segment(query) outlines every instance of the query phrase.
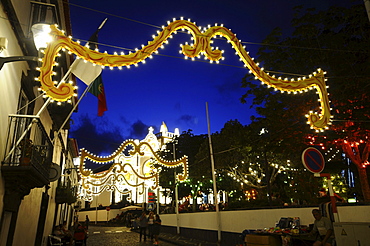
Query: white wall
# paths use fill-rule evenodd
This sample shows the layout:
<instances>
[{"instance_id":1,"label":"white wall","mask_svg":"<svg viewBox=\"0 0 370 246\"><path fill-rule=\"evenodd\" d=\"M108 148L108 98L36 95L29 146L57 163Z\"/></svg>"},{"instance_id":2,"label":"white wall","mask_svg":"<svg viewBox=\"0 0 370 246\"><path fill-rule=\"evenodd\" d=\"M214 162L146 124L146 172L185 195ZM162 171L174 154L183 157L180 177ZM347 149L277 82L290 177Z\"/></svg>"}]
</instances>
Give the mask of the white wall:
<instances>
[{"instance_id":1,"label":"white wall","mask_svg":"<svg viewBox=\"0 0 370 246\"><path fill-rule=\"evenodd\" d=\"M8 119L8 114L15 114L16 112L20 90L22 73L27 74L28 65L27 62L13 62L11 63L6 63L0 71L0 120L0 161L4 159L5 144L7 135ZM14 245L27 245L33 239L32 244L34 241L35 234L38 221L38 216L35 220L34 215L38 215L40 204L34 195L39 193L41 191L35 190L34 193L25 198L26 201L31 201L30 206L21 206L18 221L26 221L25 217L29 223L24 222L24 229L22 227L22 235L19 234L14 236ZM6 18L0 18L0 37L4 37L8 39L8 47L0 54L2 57L17 56L23 55L13 30L9 22ZM0 220L1 218L3 209L4 183L0 172ZM0 16L5 17L8 15L3 10L2 5L0 5ZM26 244L18 241L28 237L28 241ZM17 223L16 233L19 232ZM28 1L26 4L22 0L22 4L28 5ZM35 213L37 214L28 214L28 212Z\"/></svg>"},{"instance_id":2,"label":"white wall","mask_svg":"<svg viewBox=\"0 0 370 246\"><path fill-rule=\"evenodd\" d=\"M246 229L250 229L252 230L273 227L278 220L282 217L300 217L301 223L307 225L314 222L311 212L313 208L284 208L282 209L263 209L253 210L231 211L220 211L221 221L221 230L223 231L239 233ZM194 228L198 229L217 230L217 212L199 212L197 213L185 213L179 214L180 227ZM176 215L168 214L162 214L161 217L162 221L162 225L172 226L176 226Z\"/></svg>"},{"instance_id":3,"label":"white wall","mask_svg":"<svg viewBox=\"0 0 370 246\"><path fill-rule=\"evenodd\" d=\"M39 217L41 203L41 199L42 193L44 189L42 188L36 188L32 189L29 195L25 196L19 208L16 228L13 241L13 245L27 245L35 243L35 239Z\"/></svg>"},{"instance_id":4,"label":"white wall","mask_svg":"<svg viewBox=\"0 0 370 246\"><path fill-rule=\"evenodd\" d=\"M86 217L86 215L88 215L90 220L90 224L94 224L96 222L94 221L101 222L106 222L108 218L108 220L115 218L117 214L121 214L119 213L123 212L118 209L111 209L110 211L106 211L105 209L103 210L98 210L82 211L78 212L78 217L80 222L84 222Z\"/></svg>"},{"instance_id":5,"label":"white wall","mask_svg":"<svg viewBox=\"0 0 370 246\"><path fill-rule=\"evenodd\" d=\"M309 207L305 208L292 208L270 209L261 209L234 211L220 211L221 219L221 231L240 233L244 230L247 229L253 230L273 227L278 220L282 217L299 217L302 225L308 225L313 223L314 219L311 212L314 207ZM180 227L209 230L217 230L217 221L216 212L198 212L194 213L183 213L179 214ZM370 205L365 206L341 206L338 208L339 216L341 222L370 222ZM162 225L176 227L176 214L161 214ZM82 211L78 213L80 221L84 221L86 215L88 215L92 224L95 222L96 216L96 210L92 211ZM97 210L98 214L97 221L107 221L107 214L106 210ZM119 209L112 209L109 213L109 219L113 218L120 212Z\"/></svg>"}]
</instances>

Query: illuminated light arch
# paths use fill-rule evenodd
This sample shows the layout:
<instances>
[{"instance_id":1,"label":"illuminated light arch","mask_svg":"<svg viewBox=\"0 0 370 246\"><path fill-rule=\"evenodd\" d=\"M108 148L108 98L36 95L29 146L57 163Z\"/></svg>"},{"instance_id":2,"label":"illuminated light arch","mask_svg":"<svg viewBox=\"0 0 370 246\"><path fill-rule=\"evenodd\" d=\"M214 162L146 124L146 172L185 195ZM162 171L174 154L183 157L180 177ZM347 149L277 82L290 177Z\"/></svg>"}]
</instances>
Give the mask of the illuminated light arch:
<instances>
[{"instance_id":1,"label":"illuminated light arch","mask_svg":"<svg viewBox=\"0 0 370 246\"><path fill-rule=\"evenodd\" d=\"M145 182L152 180L154 184L150 186L153 190L157 188L159 184L159 171L154 168L152 173L142 175L136 171L134 167L128 162L115 162L116 160L129 145L133 148L129 153L131 157L136 154L143 156L149 152L151 157L143 163L146 165L150 162L166 167L174 168L182 165L183 171L176 176L179 181L184 181L188 176L187 156L183 156L182 158L172 161L165 160L159 156L148 142L141 142L137 144L134 140L126 140L112 155L105 157L96 156L83 149L81 150L79 171L81 188L80 196L89 201L93 195L97 195L105 191L111 191L116 190L123 194L127 194L131 195L131 191L123 191L117 186L124 184L125 186L136 187L141 187L141 192L138 194L142 194L144 190ZM107 171L94 174L91 170L85 169L85 160L88 159L96 163L109 163L114 162ZM135 184L130 183L130 176L132 175L140 180L140 182Z\"/></svg>"},{"instance_id":2,"label":"illuminated light arch","mask_svg":"<svg viewBox=\"0 0 370 246\"><path fill-rule=\"evenodd\" d=\"M321 108L321 114L312 112L307 115L308 121L312 128L319 130L327 128L331 123L330 109L328 95L323 71L319 69L317 73L315 72L307 77L289 80L280 78L276 78L263 71L253 60L237 38L235 34L228 29L222 26L213 26L202 32L194 23L184 20L175 20L172 22L168 22L168 26L163 26L163 30L156 36L146 45L132 53L126 55L110 54L98 52L81 45L66 36L54 26L51 27L54 39L47 47L40 72L41 89L45 91L46 95L58 101L65 101L74 95L74 89L72 85L62 82L56 87L52 81L52 70L55 58L63 47L70 52L83 59L94 64L102 66L117 67L136 65L149 57L166 43L173 33L180 29L186 29L192 36L195 43L191 45L187 44L181 46L183 54L187 57L193 58L203 54L210 60L217 62L222 58L222 51L211 47L211 39L217 36L225 37L235 50L240 59L256 78L269 86L281 91L294 92L303 92L309 89L316 89L319 95L319 100Z\"/></svg>"}]
</instances>

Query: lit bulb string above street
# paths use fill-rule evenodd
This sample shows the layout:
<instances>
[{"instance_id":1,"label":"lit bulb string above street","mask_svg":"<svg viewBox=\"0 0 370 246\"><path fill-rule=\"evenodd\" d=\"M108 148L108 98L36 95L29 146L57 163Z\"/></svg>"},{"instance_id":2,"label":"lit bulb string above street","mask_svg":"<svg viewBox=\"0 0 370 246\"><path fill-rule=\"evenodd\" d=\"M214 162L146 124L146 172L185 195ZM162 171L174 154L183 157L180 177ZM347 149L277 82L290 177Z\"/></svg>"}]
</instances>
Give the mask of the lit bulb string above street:
<instances>
[{"instance_id":1,"label":"lit bulb string above street","mask_svg":"<svg viewBox=\"0 0 370 246\"><path fill-rule=\"evenodd\" d=\"M235 53L254 76L264 84L282 92L294 93L294 94L306 92L311 89L316 89L319 96L319 101L321 108L321 113L311 112L307 116L311 128L322 131L327 128L331 123L331 117L326 82L324 76L325 72L320 69L307 77L301 77L293 79L271 76L267 73L251 58L239 39L228 29L222 26L210 26L202 31L192 22L181 19L179 20L174 19L173 22L168 22L168 26L162 26L163 30L157 32L157 36L153 35L153 40L148 42L148 45L142 45L140 49L136 49L133 53L118 55L115 51L115 54L101 53L97 50L90 50L88 46L82 46L78 42L74 42L71 37L67 37L55 26L51 26L51 35L55 38L48 45L45 51L39 79L41 83L41 89L45 91L47 95L57 101L63 102L71 98L75 93L75 89L73 85L61 82L57 88L52 81L54 61L60 50L65 49L74 54L78 57L99 66L108 66L111 68L117 67L120 69L133 65L137 66L140 62L145 63L146 58L153 58L152 53L158 53L158 49L163 48L165 43L168 43L168 39L180 29L188 31L192 36L194 42L190 44L181 45L181 51L186 58L194 59L202 55L212 63L218 63L223 57L223 51L211 46L213 42L211 39L217 36L226 38L235 50Z\"/></svg>"}]
</instances>

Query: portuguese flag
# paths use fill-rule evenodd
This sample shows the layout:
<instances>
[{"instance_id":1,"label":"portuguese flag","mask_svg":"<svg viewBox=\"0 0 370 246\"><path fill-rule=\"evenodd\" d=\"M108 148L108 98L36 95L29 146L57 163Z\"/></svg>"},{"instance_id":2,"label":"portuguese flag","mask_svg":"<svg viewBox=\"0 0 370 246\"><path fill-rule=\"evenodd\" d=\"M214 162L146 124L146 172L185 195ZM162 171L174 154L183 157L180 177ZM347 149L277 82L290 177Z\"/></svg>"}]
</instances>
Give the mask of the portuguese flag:
<instances>
[{"instance_id":1,"label":"portuguese flag","mask_svg":"<svg viewBox=\"0 0 370 246\"><path fill-rule=\"evenodd\" d=\"M106 99L102 77L101 72L100 75L92 82L92 86L89 90L89 92L96 96L98 99L98 116L102 116L107 109ZM95 50L98 46L98 34L100 30L105 23L107 19L106 18L103 22L91 37L90 36L89 43L90 49Z\"/></svg>"},{"instance_id":2,"label":"portuguese flag","mask_svg":"<svg viewBox=\"0 0 370 246\"><path fill-rule=\"evenodd\" d=\"M90 89L89 90L90 93L94 95L98 98L98 116L102 116L104 113L104 112L108 110L107 107L105 94L101 73L94 81Z\"/></svg>"}]
</instances>

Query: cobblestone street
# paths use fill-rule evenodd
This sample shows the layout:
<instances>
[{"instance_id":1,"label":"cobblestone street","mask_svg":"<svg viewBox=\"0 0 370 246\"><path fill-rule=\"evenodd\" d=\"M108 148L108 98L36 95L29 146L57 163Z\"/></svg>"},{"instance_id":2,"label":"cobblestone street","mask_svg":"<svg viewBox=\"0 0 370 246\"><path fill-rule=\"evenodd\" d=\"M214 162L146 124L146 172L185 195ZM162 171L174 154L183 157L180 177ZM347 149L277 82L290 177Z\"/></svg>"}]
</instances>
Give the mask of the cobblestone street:
<instances>
[{"instance_id":1,"label":"cobblestone street","mask_svg":"<svg viewBox=\"0 0 370 246\"><path fill-rule=\"evenodd\" d=\"M147 239L147 242L139 242L139 234L130 230L129 228L125 227L111 227L89 226L89 235L87 241L87 245L90 246L136 246L153 245L153 242ZM176 245L171 243L159 240L159 245L166 246L171 246Z\"/></svg>"}]
</instances>

